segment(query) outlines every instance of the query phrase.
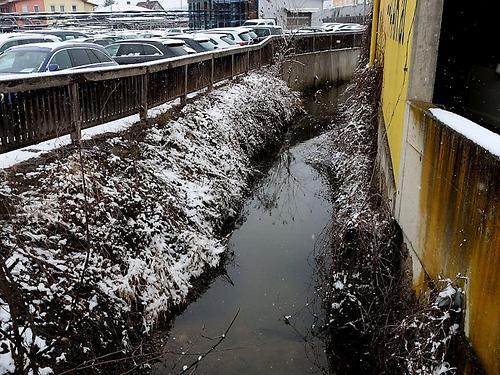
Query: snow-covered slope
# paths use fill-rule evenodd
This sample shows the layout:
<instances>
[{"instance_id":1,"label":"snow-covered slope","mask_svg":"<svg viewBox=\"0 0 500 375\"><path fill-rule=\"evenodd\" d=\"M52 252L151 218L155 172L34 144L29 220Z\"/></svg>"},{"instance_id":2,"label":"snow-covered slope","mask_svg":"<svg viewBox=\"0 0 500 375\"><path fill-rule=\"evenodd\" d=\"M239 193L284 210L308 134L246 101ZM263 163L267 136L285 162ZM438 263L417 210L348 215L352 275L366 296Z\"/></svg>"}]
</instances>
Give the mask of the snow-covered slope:
<instances>
[{"instance_id":1,"label":"snow-covered slope","mask_svg":"<svg viewBox=\"0 0 500 375\"><path fill-rule=\"evenodd\" d=\"M190 282L208 267L217 265L227 246L218 232L226 220L235 215L247 191L252 171L252 158L277 142L298 105L297 96L288 89L285 83L270 74L251 74L186 106L178 119L146 129L137 127L100 141L86 141L81 151L69 149L46 156L36 163L0 172L0 225L1 269L7 281L1 284L0 328L13 335L0 341L10 350L0 356L0 373L14 370L12 351L17 337L40 363L53 364L55 357L75 363L100 353L121 349L139 336L149 331L163 314L184 300L191 286Z\"/></svg>"}]
</instances>

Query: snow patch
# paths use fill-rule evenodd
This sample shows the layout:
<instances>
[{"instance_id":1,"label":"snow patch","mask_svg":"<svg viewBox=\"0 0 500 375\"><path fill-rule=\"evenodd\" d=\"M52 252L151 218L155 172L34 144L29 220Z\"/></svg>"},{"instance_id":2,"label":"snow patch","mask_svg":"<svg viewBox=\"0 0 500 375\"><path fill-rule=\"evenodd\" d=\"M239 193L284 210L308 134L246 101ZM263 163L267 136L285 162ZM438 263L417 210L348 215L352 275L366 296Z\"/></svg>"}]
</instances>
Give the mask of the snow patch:
<instances>
[{"instance_id":1,"label":"snow patch","mask_svg":"<svg viewBox=\"0 0 500 375\"><path fill-rule=\"evenodd\" d=\"M437 119L449 127L488 151L495 156L500 157L500 135L494 133L478 124L459 115L439 108L433 108L429 110Z\"/></svg>"}]
</instances>

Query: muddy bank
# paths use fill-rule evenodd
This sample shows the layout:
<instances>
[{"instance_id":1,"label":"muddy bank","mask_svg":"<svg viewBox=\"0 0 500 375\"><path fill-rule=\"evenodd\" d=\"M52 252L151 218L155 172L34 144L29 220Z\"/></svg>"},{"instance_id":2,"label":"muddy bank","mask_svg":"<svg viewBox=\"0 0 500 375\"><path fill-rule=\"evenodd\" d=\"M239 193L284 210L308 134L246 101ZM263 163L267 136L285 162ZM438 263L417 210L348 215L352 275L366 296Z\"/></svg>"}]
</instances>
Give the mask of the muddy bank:
<instances>
[{"instance_id":1,"label":"muddy bank","mask_svg":"<svg viewBox=\"0 0 500 375\"><path fill-rule=\"evenodd\" d=\"M235 217L248 191L250 179L254 173L253 160L279 143L289 121L299 107L297 96L270 73L249 75L186 106L175 120L150 126L136 126L126 132L84 143L80 149L67 148L44 157L40 160L2 172L0 181L1 223L0 291L2 310L2 371L28 371L49 373L55 368L59 372L108 353L114 353L105 360L115 359L121 350L135 350L163 316L184 300L191 286L191 279L200 275L208 268L217 266L226 248L226 240L219 231L230 218Z\"/></svg>"}]
</instances>

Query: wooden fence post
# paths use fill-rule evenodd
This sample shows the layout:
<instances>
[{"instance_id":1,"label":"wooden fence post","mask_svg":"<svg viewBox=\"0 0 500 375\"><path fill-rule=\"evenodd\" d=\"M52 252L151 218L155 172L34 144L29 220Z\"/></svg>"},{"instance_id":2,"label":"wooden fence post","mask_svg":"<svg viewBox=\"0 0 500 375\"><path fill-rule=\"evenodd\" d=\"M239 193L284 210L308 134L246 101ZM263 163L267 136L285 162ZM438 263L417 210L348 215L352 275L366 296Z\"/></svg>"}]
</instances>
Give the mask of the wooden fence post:
<instances>
[{"instance_id":1,"label":"wooden fence post","mask_svg":"<svg viewBox=\"0 0 500 375\"><path fill-rule=\"evenodd\" d=\"M149 71L148 71L143 75L142 80L141 100L140 119L142 121L147 121L148 115L148 91L149 75Z\"/></svg>"},{"instance_id":2,"label":"wooden fence post","mask_svg":"<svg viewBox=\"0 0 500 375\"><path fill-rule=\"evenodd\" d=\"M80 97L79 92L79 86L77 82L72 82L69 87L70 91L71 114L72 130L70 135L72 142L76 143L81 140L81 125L82 121L81 116Z\"/></svg>"},{"instance_id":3,"label":"wooden fence post","mask_svg":"<svg viewBox=\"0 0 500 375\"><path fill-rule=\"evenodd\" d=\"M180 99L181 99L181 105L185 105L187 102L188 84L188 65L185 65L184 68L184 92Z\"/></svg>"},{"instance_id":4,"label":"wooden fence post","mask_svg":"<svg viewBox=\"0 0 500 375\"><path fill-rule=\"evenodd\" d=\"M232 80L234 76L234 67L235 63L234 52L231 56L231 74L230 79Z\"/></svg>"},{"instance_id":5,"label":"wooden fence post","mask_svg":"<svg viewBox=\"0 0 500 375\"><path fill-rule=\"evenodd\" d=\"M212 52L211 65L211 74L210 81L208 89L210 92L213 88L215 76L215 60L214 55Z\"/></svg>"},{"instance_id":6,"label":"wooden fence post","mask_svg":"<svg viewBox=\"0 0 500 375\"><path fill-rule=\"evenodd\" d=\"M315 42L316 44L315 40L316 38L314 34L313 35L312 48L312 52L315 52L316 51L315 46Z\"/></svg>"}]
</instances>

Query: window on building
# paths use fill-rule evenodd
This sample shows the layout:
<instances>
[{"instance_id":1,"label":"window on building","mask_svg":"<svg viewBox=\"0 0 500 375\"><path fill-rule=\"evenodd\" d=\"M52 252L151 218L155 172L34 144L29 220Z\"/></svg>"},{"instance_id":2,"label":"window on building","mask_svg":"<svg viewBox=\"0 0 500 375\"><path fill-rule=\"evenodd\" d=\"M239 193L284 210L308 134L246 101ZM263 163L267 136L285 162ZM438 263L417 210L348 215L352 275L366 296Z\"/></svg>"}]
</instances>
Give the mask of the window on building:
<instances>
[{"instance_id":1,"label":"window on building","mask_svg":"<svg viewBox=\"0 0 500 375\"><path fill-rule=\"evenodd\" d=\"M40 11L39 6L40 5L34 5L34 12L38 13Z\"/></svg>"},{"instance_id":2,"label":"window on building","mask_svg":"<svg viewBox=\"0 0 500 375\"><path fill-rule=\"evenodd\" d=\"M28 5L24 4L21 6L21 11L24 12L28 12Z\"/></svg>"},{"instance_id":3,"label":"window on building","mask_svg":"<svg viewBox=\"0 0 500 375\"><path fill-rule=\"evenodd\" d=\"M55 5L51 5L50 8L51 12L55 12L56 10L56 9Z\"/></svg>"},{"instance_id":4,"label":"window on building","mask_svg":"<svg viewBox=\"0 0 500 375\"><path fill-rule=\"evenodd\" d=\"M72 5L72 11L75 12L77 11L77 6L76 5Z\"/></svg>"},{"instance_id":5,"label":"window on building","mask_svg":"<svg viewBox=\"0 0 500 375\"><path fill-rule=\"evenodd\" d=\"M60 5L60 12L65 12L65 6L64 5Z\"/></svg>"}]
</instances>

